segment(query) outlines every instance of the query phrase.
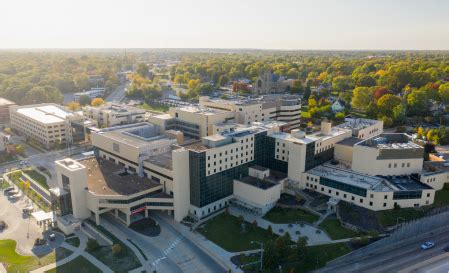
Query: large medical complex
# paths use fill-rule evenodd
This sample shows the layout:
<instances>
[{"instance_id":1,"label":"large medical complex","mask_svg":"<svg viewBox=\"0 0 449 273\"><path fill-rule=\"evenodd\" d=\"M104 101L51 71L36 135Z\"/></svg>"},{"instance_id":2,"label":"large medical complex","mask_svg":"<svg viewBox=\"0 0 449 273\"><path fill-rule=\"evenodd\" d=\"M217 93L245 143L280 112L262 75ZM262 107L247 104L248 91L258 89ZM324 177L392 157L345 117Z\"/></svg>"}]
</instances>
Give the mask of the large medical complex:
<instances>
[{"instance_id":1,"label":"large medical complex","mask_svg":"<svg viewBox=\"0 0 449 273\"><path fill-rule=\"evenodd\" d=\"M99 223L101 214L108 213L127 225L143 217L147 217L150 210L166 211L178 222L188 216L201 219L233 204L247 208L260 216L273 208L282 193L294 194L306 189L332 197L331 206L343 201L372 210L384 210L396 207L417 207L433 204L435 190L440 190L449 179L449 170L445 164L424 162L424 148L416 143L409 135L401 133L384 133L382 121L347 117L343 123L333 126L330 122L322 121L320 129L304 131L298 129L301 104L297 97L274 95L256 99L234 100L214 99L202 97L199 105L172 107L166 114L146 115L134 109L111 105L95 108L84 109L88 117L103 125L113 125L104 129L92 128L88 130L94 153L80 160L68 158L56 161L57 178L59 187L51 189L53 200L57 200L58 223L61 229L70 232L72 224L91 216ZM67 132L67 122L61 122L73 114L63 113L52 105L12 108L11 120L21 122L15 128L39 138L48 136L48 140L42 138L42 143L50 143L56 121L60 136L62 127ZM43 119L40 124L35 119ZM46 129L46 134L39 128Z\"/></svg>"}]
</instances>

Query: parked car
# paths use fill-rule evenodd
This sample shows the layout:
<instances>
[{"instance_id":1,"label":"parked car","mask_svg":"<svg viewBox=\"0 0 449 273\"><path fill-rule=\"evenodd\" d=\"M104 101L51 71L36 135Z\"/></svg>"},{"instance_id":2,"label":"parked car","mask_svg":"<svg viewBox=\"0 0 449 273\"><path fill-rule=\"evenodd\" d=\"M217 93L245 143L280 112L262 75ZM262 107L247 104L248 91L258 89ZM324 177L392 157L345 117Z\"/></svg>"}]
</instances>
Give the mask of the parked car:
<instances>
[{"instance_id":1,"label":"parked car","mask_svg":"<svg viewBox=\"0 0 449 273\"><path fill-rule=\"evenodd\" d=\"M9 187L5 189L4 188L4 193L5 195L9 192L15 189L13 188L15 187Z\"/></svg>"},{"instance_id":2,"label":"parked car","mask_svg":"<svg viewBox=\"0 0 449 273\"><path fill-rule=\"evenodd\" d=\"M432 241L428 241L424 243L419 247L423 250L426 250L431 248L435 246L435 243Z\"/></svg>"},{"instance_id":3,"label":"parked car","mask_svg":"<svg viewBox=\"0 0 449 273\"><path fill-rule=\"evenodd\" d=\"M444 249L445 252L449 252L449 246L446 246Z\"/></svg>"},{"instance_id":4,"label":"parked car","mask_svg":"<svg viewBox=\"0 0 449 273\"><path fill-rule=\"evenodd\" d=\"M52 241L56 240L55 239L55 234L53 233L52 232L49 236L49 240Z\"/></svg>"}]
</instances>

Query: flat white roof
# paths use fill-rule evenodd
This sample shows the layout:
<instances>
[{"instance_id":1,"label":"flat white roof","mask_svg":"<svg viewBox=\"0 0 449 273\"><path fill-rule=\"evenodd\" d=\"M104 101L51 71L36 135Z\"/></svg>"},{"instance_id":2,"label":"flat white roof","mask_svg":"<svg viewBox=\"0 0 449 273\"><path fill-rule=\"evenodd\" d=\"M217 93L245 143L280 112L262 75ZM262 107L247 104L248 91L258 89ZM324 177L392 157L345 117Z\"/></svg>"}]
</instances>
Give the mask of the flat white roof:
<instances>
[{"instance_id":1,"label":"flat white roof","mask_svg":"<svg viewBox=\"0 0 449 273\"><path fill-rule=\"evenodd\" d=\"M18 108L16 111L21 114L42 123L47 124L55 123L64 121L69 117L75 115L71 112L55 105L43 105L41 106L35 106Z\"/></svg>"}]
</instances>

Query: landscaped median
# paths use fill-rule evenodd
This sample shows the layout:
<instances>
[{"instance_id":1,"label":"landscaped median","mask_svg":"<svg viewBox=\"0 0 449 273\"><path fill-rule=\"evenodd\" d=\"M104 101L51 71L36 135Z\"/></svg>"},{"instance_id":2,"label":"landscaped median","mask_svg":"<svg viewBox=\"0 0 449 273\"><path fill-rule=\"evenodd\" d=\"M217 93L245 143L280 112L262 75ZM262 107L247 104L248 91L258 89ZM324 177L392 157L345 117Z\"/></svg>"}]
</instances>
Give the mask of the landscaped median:
<instances>
[{"instance_id":1,"label":"landscaped median","mask_svg":"<svg viewBox=\"0 0 449 273\"><path fill-rule=\"evenodd\" d=\"M113 244L112 246L98 246L100 245L89 246L89 242L86 250L87 252L112 269L116 272L127 272L141 266L140 262L134 253L127 245L122 242L115 236L107 230L101 226L97 226L93 221L89 220L88 219L88 223L98 231L111 240L112 240Z\"/></svg>"},{"instance_id":2,"label":"landscaped median","mask_svg":"<svg viewBox=\"0 0 449 273\"><path fill-rule=\"evenodd\" d=\"M4 175L8 180L14 184L30 199L43 210L47 212L49 212L51 209L49 202L49 201L44 200L44 199L41 194L37 192L33 189L31 187L31 182L23 179L23 173L21 170L17 170L11 172ZM49 192L42 185L40 190L47 192Z\"/></svg>"}]
</instances>

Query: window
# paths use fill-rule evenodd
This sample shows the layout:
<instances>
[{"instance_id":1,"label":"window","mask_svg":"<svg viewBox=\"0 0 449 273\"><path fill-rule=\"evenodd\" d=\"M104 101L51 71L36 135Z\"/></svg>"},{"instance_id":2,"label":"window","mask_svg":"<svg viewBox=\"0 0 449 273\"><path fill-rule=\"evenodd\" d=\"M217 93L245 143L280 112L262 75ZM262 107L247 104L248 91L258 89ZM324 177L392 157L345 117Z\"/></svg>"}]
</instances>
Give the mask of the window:
<instances>
[{"instance_id":1,"label":"window","mask_svg":"<svg viewBox=\"0 0 449 273\"><path fill-rule=\"evenodd\" d=\"M360 199L360 203L363 203L363 199Z\"/></svg>"},{"instance_id":2,"label":"window","mask_svg":"<svg viewBox=\"0 0 449 273\"><path fill-rule=\"evenodd\" d=\"M373 202L369 202L369 205L372 206L373 206Z\"/></svg>"},{"instance_id":3,"label":"window","mask_svg":"<svg viewBox=\"0 0 449 273\"><path fill-rule=\"evenodd\" d=\"M427 193L427 197L430 197L430 193Z\"/></svg>"},{"instance_id":4,"label":"window","mask_svg":"<svg viewBox=\"0 0 449 273\"><path fill-rule=\"evenodd\" d=\"M374 198L374 195L372 194L370 194L370 198Z\"/></svg>"},{"instance_id":5,"label":"window","mask_svg":"<svg viewBox=\"0 0 449 273\"><path fill-rule=\"evenodd\" d=\"M332 190L328 190L329 195L331 192L332 194Z\"/></svg>"},{"instance_id":6,"label":"window","mask_svg":"<svg viewBox=\"0 0 449 273\"><path fill-rule=\"evenodd\" d=\"M397 163L394 163L394 168L397 168Z\"/></svg>"},{"instance_id":7,"label":"window","mask_svg":"<svg viewBox=\"0 0 449 273\"><path fill-rule=\"evenodd\" d=\"M344 194L343 197L346 198L347 196L347 194Z\"/></svg>"},{"instance_id":8,"label":"window","mask_svg":"<svg viewBox=\"0 0 449 273\"><path fill-rule=\"evenodd\" d=\"M407 163L407 167L410 167L410 163Z\"/></svg>"},{"instance_id":9,"label":"window","mask_svg":"<svg viewBox=\"0 0 449 273\"><path fill-rule=\"evenodd\" d=\"M387 204L385 203L383 203L383 207L386 207Z\"/></svg>"},{"instance_id":10,"label":"window","mask_svg":"<svg viewBox=\"0 0 449 273\"><path fill-rule=\"evenodd\" d=\"M391 163L389 163L388 166L388 168L391 168Z\"/></svg>"},{"instance_id":11,"label":"window","mask_svg":"<svg viewBox=\"0 0 449 273\"><path fill-rule=\"evenodd\" d=\"M354 195L353 197L352 195L351 200L354 201L355 199Z\"/></svg>"},{"instance_id":12,"label":"window","mask_svg":"<svg viewBox=\"0 0 449 273\"><path fill-rule=\"evenodd\" d=\"M386 195L385 194L384 199L387 199L389 197Z\"/></svg>"}]
</instances>

